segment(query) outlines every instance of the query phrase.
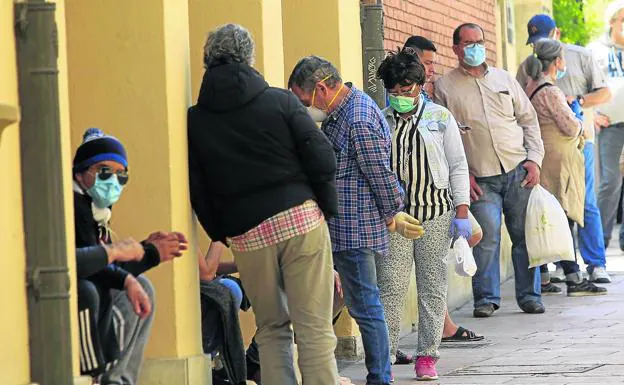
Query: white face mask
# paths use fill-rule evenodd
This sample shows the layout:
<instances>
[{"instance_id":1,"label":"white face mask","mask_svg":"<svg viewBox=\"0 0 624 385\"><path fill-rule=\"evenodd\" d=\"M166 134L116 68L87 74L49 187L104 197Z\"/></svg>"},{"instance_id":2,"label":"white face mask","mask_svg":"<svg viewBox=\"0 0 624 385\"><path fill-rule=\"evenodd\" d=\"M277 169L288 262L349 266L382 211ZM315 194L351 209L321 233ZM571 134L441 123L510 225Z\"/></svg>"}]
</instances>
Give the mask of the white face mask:
<instances>
[{"instance_id":1,"label":"white face mask","mask_svg":"<svg viewBox=\"0 0 624 385\"><path fill-rule=\"evenodd\" d=\"M311 106L312 107L307 107L309 115L310 115L315 122L322 122L327 118L328 114L324 111L315 107Z\"/></svg>"}]
</instances>

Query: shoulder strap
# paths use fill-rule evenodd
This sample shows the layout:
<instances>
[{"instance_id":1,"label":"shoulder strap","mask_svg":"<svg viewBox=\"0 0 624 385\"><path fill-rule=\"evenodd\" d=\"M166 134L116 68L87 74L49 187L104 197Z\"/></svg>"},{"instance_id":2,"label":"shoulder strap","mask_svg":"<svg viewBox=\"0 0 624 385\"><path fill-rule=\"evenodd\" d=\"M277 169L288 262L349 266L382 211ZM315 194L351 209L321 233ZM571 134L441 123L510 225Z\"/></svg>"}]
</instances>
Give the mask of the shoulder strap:
<instances>
[{"instance_id":1,"label":"shoulder strap","mask_svg":"<svg viewBox=\"0 0 624 385\"><path fill-rule=\"evenodd\" d=\"M425 98L422 98L423 102L423 104L419 114L415 122L414 126L417 130L420 121L421 119L426 106L427 102Z\"/></svg>"},{"instance_id":2,"label":"shoulder strap","mask_svg":"<svg viewBox=\"0 0 624 385\"><path fill-rule=\"evenodd\" d=\"M539 91L546 87L552 86L552 84L548 83L544 83L541 85L530 95L529 100L533 100L532 99L538 92Z\"/></svg>"}]
</instances>

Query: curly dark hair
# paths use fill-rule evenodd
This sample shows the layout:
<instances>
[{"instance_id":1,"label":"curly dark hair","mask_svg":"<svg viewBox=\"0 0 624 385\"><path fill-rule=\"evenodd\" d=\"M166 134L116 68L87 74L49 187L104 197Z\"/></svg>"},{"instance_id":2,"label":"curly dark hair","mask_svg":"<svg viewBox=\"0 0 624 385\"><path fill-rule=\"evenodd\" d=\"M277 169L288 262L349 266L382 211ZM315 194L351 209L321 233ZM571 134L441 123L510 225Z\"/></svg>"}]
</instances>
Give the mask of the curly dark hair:
<instances>
[{"instance_id":1,"label":"curly dark hair","mask_svg":"<svg viewBox=\"0 0 624 385\"><path fill-rule=\"evenodd\" d=\"M405 86L416 84L420 86L424 85L426 78L425 69L415 51L408 47L402 49L400 48L395 51L390 51L377 70L377 78L382 80L386 89L392 89L398 84Z\"/></svg>"}]
</instances>

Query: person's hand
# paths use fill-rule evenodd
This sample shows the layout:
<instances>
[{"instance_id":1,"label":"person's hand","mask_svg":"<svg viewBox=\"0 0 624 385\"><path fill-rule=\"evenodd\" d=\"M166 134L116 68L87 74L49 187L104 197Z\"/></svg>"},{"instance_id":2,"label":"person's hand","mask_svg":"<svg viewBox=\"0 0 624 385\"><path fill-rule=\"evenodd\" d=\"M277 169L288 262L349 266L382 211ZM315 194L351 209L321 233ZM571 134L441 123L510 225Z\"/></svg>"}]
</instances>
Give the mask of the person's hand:
<instances>
[{"instance_id":1,"label":"person's hand","mask_svg":"<svg viewBox=\"0 0 624 385\"><path fill-rule=\"evenodd\" d=\"M521 187L531 188L539 184L540 180L540 168L535 162L531 161L527 161L522 165L527 171L527 175L525 179L521 183Z\"/></svg>"},{"instance_id":2,"label":"person's hand","mask_svg":"<svg viewBox=\"0 0 624 385\"><path fill-rule=\"evenodd\" d=\"M396 214L391 222L388 226L388 230L391 232L396 232L406 238L414 240L420 238L424 233L424 229L420 222L416 219L410 215L404 212L400 212Z\"/></svg>"},{"instance_id":3,"label":"person's hand","mask_svg":"<svg viewBox=\"0 0 624 385\"><path fill-rule=\"evenodd\" d=\"M600 132L601 129L604 128L608 127L610 124L610 119L606 115L596 112L594 115L594 124L596 131L596 132Z\"/></svg>"},{"instance_id":4,"label":"person's hand","mask_svg":"<svg viewBox=\"0 0 624 385\"><path fill-rule=\"evenodd\" d=\"M124 287L126 292L127 297L132 305L134 311L141 319L145 319L152 311L152 305L148 296L141 285L135 277L131 275L128 275L124 283Z\"/></svg>"},{"instance_id":5,"label":"person's hand","mask_svg":"<svg viewBox=\"0 0 624 385\"><path fill-rule=\"evenodd\" d=\"M104 247L107 253L109 263L118 262L140 261L144 255L144 250L143 246L132 238L128 238L121 241L106 245Z\"/></svg>"},{"instance_id":6,"label":"person's hand","mask_svg":"<svg viewBox=\"0 0 624 385\"><path fill-rule=\"evenodd\" d=\"M340 277L337 271L334 270L334 287L336 292L342 300L343 297L344 299L343 292Z\"/></svg>"},{"instance_id":7,"label":"person's hand","mask_svg":"<svg viewBox=\"0 0 624 385\"><path fill-rule=\"evenodd\" d=\"M566 99L568 104L571 105L574 101L578 101L577 96L571 95L573 96L567 96Z\"/></svg>"},{"instance_id":8,"label":"person's hand","mask_svg":"<svg viewBox=\"0 0 624 385\"><path fill-rule=\"evenodd\" d=\"M161 263L170 261L177 257L182 256L182 253L188 249L188 241L182 233L176 232L156 232L151 234L146 240L146 242L151 243L157 248L160 257Z\"/></svg>"},{"instance_id":9,"label":"person's hand","mask_svg":"<svg viewBox=\"0 0 624 385\"><path fill-rule=\"evenodd\" d=\"M471 201L478 201L483 194L482 190L478 184L474 175L470 174L469 176L470 186L470 193Z\"/></svg>"}]
</instances>

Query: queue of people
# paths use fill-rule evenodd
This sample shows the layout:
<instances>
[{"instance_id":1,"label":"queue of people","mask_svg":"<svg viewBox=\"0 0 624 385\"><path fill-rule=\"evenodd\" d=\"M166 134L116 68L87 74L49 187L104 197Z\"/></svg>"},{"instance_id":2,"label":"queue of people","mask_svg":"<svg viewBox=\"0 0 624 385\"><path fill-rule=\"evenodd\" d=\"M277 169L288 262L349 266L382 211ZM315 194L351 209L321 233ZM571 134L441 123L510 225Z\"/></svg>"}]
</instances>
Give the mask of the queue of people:
<instances>
[{"instance_id":1,"label":"queue of people","mask_svg":"<svg viewBox=\"0 0 624 385\"><path fill-rule=\"evenodd\" d=\"M525 314L545 313L542 295L563 293L555 283L565 282L568 296L604 295L608 291L595 283L610 283L604 250L610 239L621 181L617 164L624 145L623 122L615 105L624 95L622 62L624 1L614 2L607 10L608 33L588 49L559 42L560 33L551 17L537 14L527 24L533 52L520 67L516 77L486 63L485 31L476 23L458 25L452 36L458 67L435 80L436 46L423 36L414 36L384 59L377 72L388 94L388 105L381 110L368 95L343 79L334 64L319 56L305 56L292 68L287 90L271 87L253 66L255 46L250 32L240 25L228 24L211 31L204 46L204 74L198 99L187 114L191 205L212 243L206 254L199 253L203 346L206 353L221 358L216 384L244 384L247 379L268 384L297 384L292 344L297 343L299 378L306 385L341 384L334 353L337 343L332 326L344 305L361 330L369 385L393 383L392 365L413 364L417 380L436 380L440 344L449 341L474 342L485 337L452 322L447 309L447 258L452 242L463 237L473 249L477 270L472 280L475 318L491 317L500 307L500 259L502 218L511 238L517 304ZM143 272L181 256L189 248L184 234L166 230L151 234L141 243L131 239L116 241L110 225L112 209L129 182L129 161L123 143L97 128L87 129L73 161L81 370L103 385L136 384L155 309L155 290ZM586 279L577 262L562 261L551 275L547 266L529 268L525 229L527 204L533 187L540 184L556 197L569 219L571 232L577 232L580 255L588 266ZM418 310L418 344L415 356L398 349L402 312L413 266L416 275ZM238 322L238 310L254 309L257 329L251 346L245 352ZM594 126L599 127L600 181L599 200L594 193ZM234 253L235 263L219 261L226 246Z\"/></svg>"}]
</instances>

